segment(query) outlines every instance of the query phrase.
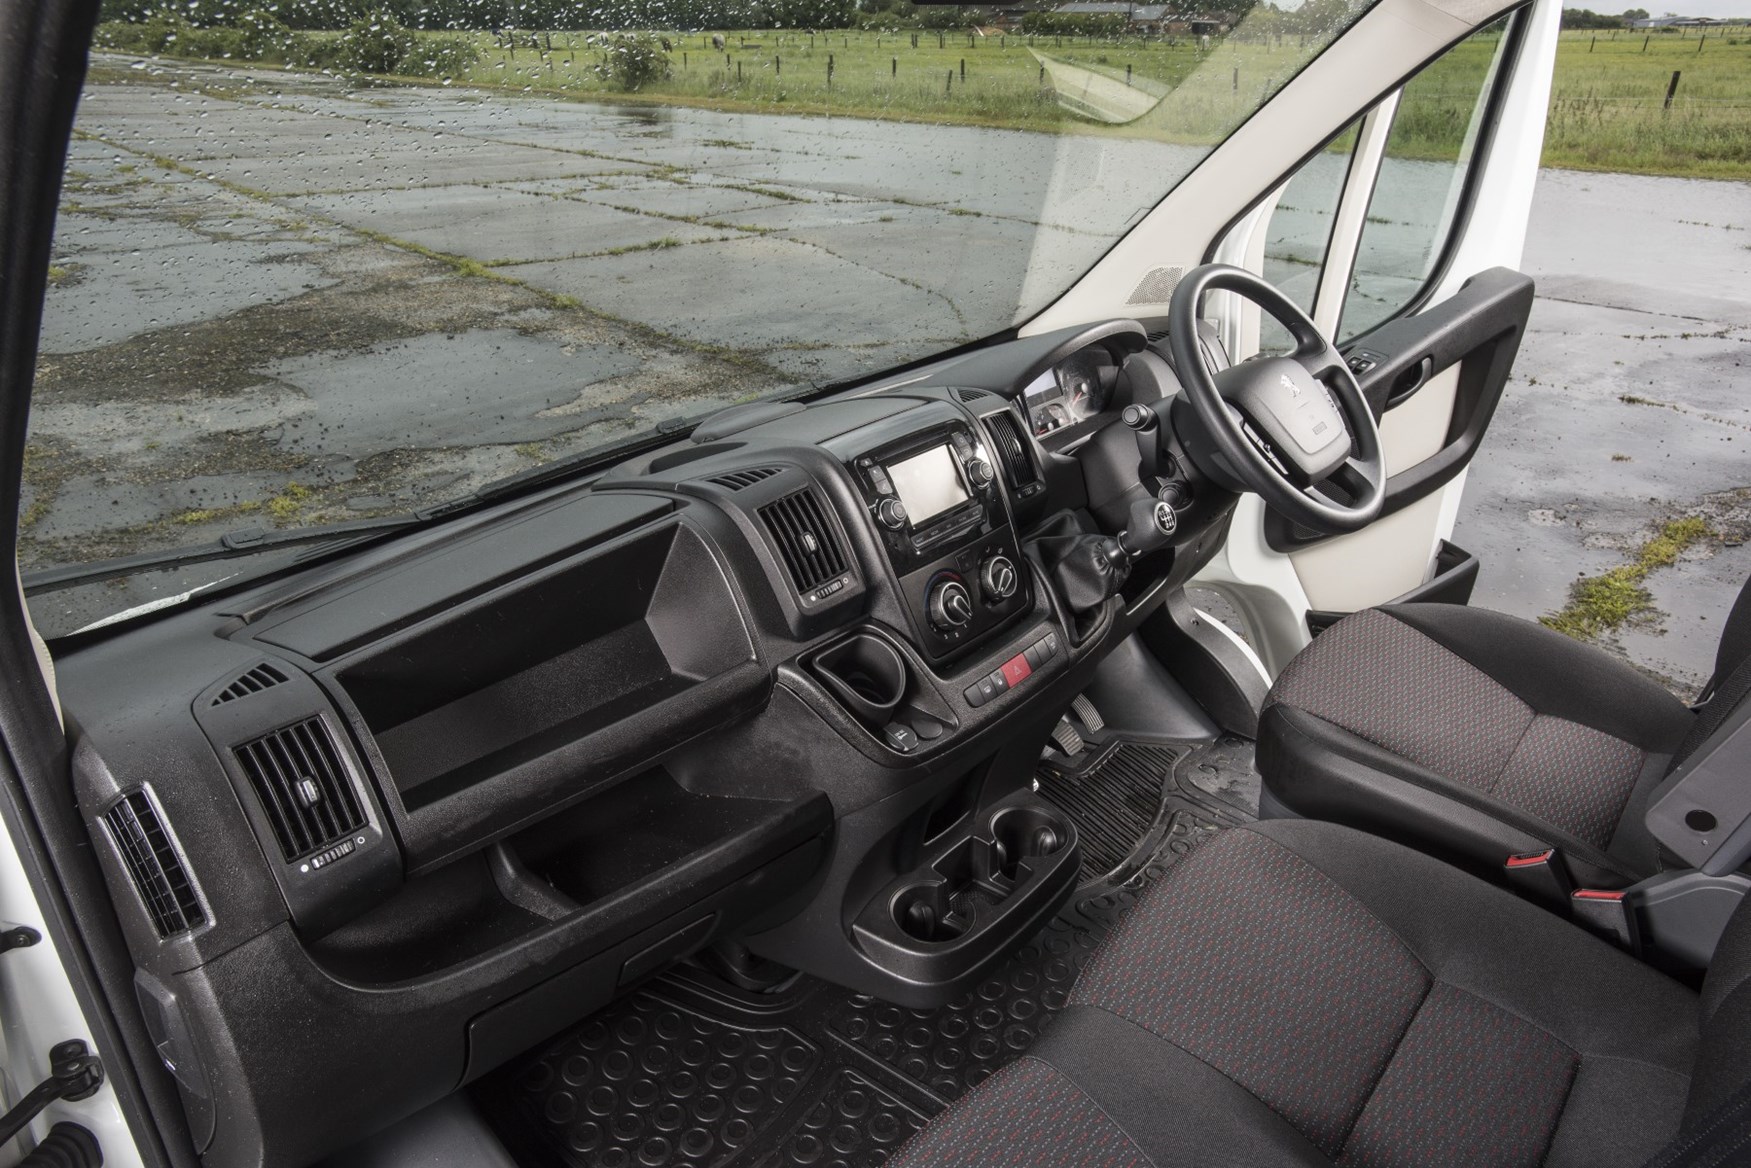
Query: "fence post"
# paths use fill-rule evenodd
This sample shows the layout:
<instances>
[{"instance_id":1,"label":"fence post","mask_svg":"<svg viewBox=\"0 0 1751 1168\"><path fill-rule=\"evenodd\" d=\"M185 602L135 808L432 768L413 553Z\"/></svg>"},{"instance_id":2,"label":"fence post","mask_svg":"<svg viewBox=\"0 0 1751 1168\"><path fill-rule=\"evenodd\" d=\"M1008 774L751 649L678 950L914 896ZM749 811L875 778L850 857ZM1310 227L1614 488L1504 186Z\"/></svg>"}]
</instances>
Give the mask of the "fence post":
<instances>
[{"instance_id":1,"label":"fence post","mask_svg":"<svg viewBox=\"0 0 1751 1168\"><path fill-rule=\"evenodd\" d=\"M1126 67L1126 83L1128 87L1132 85L1132 65L1128 63Z\"/></svg>"},{"instance_id":2,"label":"fence post","mask_svg":"<svg viewBox=\"0 0 1751 1168\"><path fill-rule=\"evenodd\" d=\"M775 54L775 76L781 76L782 66L780 55Z\"/></svg>"},{"instance_id":3,"label":"fence post","mask_svg":"<svg viewBox=\"0 0 1751 1168\"><path fill-rule=\"evenodd\" d=\"M966 61L963 57L959 62L960 72L960 79L964 85L966 79Z\"/></svg>"},{"instance_id":4,"label":"fence post","mask_svg":"<svg viewBox=\"0 0 1751 1168\"><path fill-rule=\"evenodd\" d=\"M1651 34L1649 34L1644 37L1644 44L1641 51L1644 55L1646 53L1649 43L1651 40Z\"/></svg>"},{"instance_id":5,"label":"fence post","mask_svg":"<svg viewBox=\"0 0 1751 1168\"><path fill-rule=\"evenodd\" d=\"M946 75L947 79L945 83L945 95L952 95L952 86L954 78L954 73L951 69Z\"/></svg>"},{"instance_id":6,"label":"fence post","mask_svg":"<svg viewBox=\"0 0 1751 1168\"><path fill-rule=\"evenodd\" d=\"M1663 109L1669 112L1680 82L1681 71L1674 70L1665 96Z\"/></svg>"},{"instance_id":7,"label":"fence post","mask_svg":"<svg viewBox=\"0 0 1751 1168\"><path fill-rule=\"evenodd\" d=\"M897 56L892 58L891 65L891 78L897 78L897 63L898 61Z\"/></svg>"}]
</instances>

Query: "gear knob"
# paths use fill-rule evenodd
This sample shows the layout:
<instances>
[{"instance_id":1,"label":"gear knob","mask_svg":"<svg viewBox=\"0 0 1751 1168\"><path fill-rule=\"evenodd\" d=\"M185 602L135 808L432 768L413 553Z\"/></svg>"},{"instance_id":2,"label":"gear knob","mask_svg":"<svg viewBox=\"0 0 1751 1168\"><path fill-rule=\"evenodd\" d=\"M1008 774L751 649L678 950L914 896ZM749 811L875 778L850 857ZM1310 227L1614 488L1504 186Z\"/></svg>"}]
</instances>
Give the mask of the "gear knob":
<instances>
[{"instance_id":1,"label":"gear knob","mask_svg":"<svg viewBox=\"0 0 1751 1168\"><path fill-rule=\"evenodd\" d=\"M1139 499L1132 504L1126 530L1117 539L1128 555L1134 558L1155 550L1170 542L1177 530L1177 513L1168 501L1155 498Z\"/></svg>"}]
</instances>

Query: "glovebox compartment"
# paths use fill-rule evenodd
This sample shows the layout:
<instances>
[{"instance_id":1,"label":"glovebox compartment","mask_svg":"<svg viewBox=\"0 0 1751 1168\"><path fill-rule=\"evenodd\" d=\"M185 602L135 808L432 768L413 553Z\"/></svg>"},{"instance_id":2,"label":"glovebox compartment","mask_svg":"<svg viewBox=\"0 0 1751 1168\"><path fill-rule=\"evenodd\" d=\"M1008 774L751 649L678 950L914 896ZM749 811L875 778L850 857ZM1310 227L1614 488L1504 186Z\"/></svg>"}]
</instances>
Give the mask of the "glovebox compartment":
<instances>
[{"instance_id":1,"label":"glovebox compartment","mask_svg":"<svg viewBox=\"0 0 1751 1168\"><path fill-rule=\"evenodd\" d=\"M730 597L693 568L705 553L698 537L686 528L671 524L474 606L348 664L337 676L375 740L405 807L416 808L678 694L750 657L752 650Z\"/></svg>"},{"instance_id":2,"label":"glovebox compartment","mask_svg":"<svg viewBox=\"0 0 1751 1168\"><path fill-rule=\"evenodd\" d=\"M758 666L732 584L698 530L672 518L541 570L364 649L339 663L328 679L371 749L413 870L423 869L548 813L656 761L675 746L756 706L769 679Z\"/></svg>"}]
</instances>

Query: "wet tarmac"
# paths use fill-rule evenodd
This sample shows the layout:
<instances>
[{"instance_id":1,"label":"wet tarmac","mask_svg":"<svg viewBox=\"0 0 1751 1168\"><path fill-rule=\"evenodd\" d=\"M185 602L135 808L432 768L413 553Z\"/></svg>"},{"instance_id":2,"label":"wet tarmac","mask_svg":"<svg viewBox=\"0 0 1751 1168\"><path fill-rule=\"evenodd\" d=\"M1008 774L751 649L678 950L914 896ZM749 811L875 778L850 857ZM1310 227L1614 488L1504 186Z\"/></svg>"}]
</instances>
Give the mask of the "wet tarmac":
<instances>
[{"instance_id":1,"label":"wet tarmac","mask_svg":"<svg viewBox=\"0 0 1751 1168\"><path fill-rule=\"evenodd\" d=\"M1751 373L1751 184L1545 170L1538 185L1522 268L1538 280L1539 294L1510 385L1467 483L1454 540L1484 559L1474 603L1531 617L1561 609L1574 579L1618 566L1666 519L1704 515L1722 538L1701 540L1672 567L1655 571L1647 580L1657 611L1611 638L1608 646L1692 695L1711 673L1721 622L1751 568Z\"/></svg>"}]
</instances>

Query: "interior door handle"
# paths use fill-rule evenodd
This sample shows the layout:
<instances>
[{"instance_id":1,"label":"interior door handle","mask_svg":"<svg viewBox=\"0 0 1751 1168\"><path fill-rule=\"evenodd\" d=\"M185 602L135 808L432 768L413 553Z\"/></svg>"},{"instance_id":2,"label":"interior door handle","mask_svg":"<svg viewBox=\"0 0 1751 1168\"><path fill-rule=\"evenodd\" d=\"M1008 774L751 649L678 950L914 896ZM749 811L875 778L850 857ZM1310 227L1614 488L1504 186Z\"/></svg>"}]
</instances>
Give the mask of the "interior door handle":
<instances>
[{"instance_id":1,"label":"interior door handle","mask_svg":"<svg viewBox=\"0 0 1751 1168\"><path fill-rule=\"evenodd\" d=\"M1420 361L1404 370L1395 378L1384 408L1389 410L1400 404L1412 396L1429 381L1433 374L1433 356L1424 356Z\"/></svg>"}]
</instances>

